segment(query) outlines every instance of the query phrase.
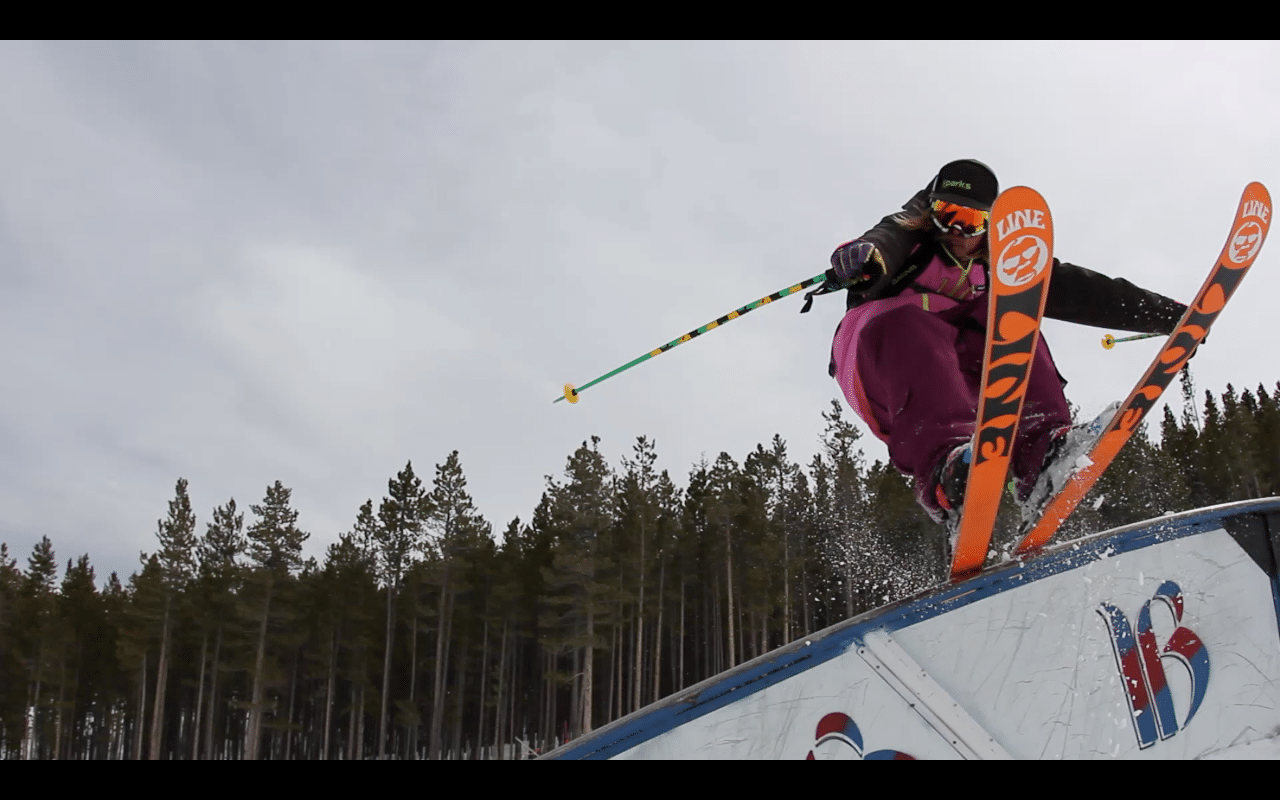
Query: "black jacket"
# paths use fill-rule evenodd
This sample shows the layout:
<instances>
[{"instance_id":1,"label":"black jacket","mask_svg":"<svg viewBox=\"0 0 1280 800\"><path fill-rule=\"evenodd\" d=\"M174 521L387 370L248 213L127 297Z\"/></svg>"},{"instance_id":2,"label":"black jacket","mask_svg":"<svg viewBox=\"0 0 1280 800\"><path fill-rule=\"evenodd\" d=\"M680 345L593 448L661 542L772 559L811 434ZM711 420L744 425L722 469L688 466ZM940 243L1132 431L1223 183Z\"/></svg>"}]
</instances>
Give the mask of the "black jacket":
<instances>
[{"instance_id":1,"label":"black jacket","mask_svg":"<svg viewBox=\"0 0 1280 800\"><path fill-rule=\"evenodd\" d=\"M1185 305L1162 295L1141 288L1124 279L1114 278L1055 258L1044 313L1047 318L1085 325L1131 332L1171 334L1187 309ZM910 261L929 257L941 247L931 229L909 230L902 227L889 216L860 237L875 244L883 257L888 275L897 275L909 267L908 257L916 244L923 246ZM904 282L895 289L870 296L855 289L848 290L847 308L851 308L862 303L900 293L908 283ZM903 208L908 213L923 211L928 202L926 189L917 193Z\"/></svg>"}]
</instances>

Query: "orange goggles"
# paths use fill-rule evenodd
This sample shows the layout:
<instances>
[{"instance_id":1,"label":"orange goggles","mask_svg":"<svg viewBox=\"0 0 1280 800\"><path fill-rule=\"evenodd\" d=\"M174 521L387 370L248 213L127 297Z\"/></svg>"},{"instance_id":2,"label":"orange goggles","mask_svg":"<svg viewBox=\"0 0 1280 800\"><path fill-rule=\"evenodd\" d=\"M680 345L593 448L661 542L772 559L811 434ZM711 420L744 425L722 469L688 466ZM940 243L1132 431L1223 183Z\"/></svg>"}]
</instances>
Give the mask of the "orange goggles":
<instances>
[{"instance_id":1,"label":"orange goggles","mask_svg":"<svg viewBox=\"0 0 1280 800\"><path fill-rule=\"evenodd\" d=\"M989 215L987 211L967 207L943 200L935 200L931 207L933 223L943 232L967 238L978 236L986 232Z\"/></svg>"}]
</instances>

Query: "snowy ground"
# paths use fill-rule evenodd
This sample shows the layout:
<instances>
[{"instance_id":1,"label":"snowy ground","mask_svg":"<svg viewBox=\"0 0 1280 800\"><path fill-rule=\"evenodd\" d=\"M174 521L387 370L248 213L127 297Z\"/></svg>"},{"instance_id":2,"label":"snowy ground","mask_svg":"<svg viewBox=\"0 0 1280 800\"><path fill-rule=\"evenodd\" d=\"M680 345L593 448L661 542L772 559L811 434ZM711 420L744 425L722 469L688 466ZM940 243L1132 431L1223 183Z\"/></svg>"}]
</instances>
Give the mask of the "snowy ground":
<instances>
[{"instance_id":1,"label":"snowy ground","mask_svg":"<svg viewBox=\"0 0 1280 800\"><path fill-rule=\"evenodd\" d=\"M1202 757L1202 760L1280 760L1280 736L1273 737L1221 750Z\"/></svg>"}]
</instances>

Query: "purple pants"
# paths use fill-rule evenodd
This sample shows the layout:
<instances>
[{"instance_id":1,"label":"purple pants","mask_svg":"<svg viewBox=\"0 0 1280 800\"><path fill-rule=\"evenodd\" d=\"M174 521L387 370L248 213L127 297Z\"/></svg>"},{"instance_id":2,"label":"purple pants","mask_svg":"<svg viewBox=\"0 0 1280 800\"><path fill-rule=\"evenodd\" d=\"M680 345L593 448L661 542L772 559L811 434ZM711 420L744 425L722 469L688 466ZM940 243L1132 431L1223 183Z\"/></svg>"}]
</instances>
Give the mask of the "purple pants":
<instances>
[{"instance_id":1,"label":"purple pants","mask_svg":"<svg viewBox=\"0 0 1280 800\"><path fill-rule=\"evenodd\" d=\"M892 465L914 478L917 498L925 506L936 509L932 481L936 464L953 448L968 441L974 433L985 341L986 298L939 313L924 310L918 303L889 308L860 324L856 338L845 342L837 335L837 377L851 405L887 444ZM1065 383L1060 377L1043 337L1039 339L1011 460L1011 470L1021 494L1029 491L1039 472L1052 431L1071 424L1070 412L1063 390ZM849 392L862 392L859 404ZM876 418L869 421L859 405Z\"/></svg>"}]
</instances>

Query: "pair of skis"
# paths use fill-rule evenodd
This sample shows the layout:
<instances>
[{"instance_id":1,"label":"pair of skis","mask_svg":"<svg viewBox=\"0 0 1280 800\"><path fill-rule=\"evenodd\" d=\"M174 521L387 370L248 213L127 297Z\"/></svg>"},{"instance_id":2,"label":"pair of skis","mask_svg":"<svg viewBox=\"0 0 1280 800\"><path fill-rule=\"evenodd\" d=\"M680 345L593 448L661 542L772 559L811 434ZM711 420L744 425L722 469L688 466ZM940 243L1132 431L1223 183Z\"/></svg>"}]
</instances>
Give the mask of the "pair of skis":
<instances>
[{"instance_id":1,"label":"pair of skis","mask_svg":"<svg viewBox=\"0 0 1280 800\"><path fill-rule=\"evenodd\" d=\"M952 529L953 547L951 578L956 581L977 572L984 564L1008 470L1037 343L1053 265L1053 225L1048 206L1038 192L1026 187L1014 187L1000 194L992 208L989 223L991 263L986 347L969 476L960 517ZM1259 253L1268 232L1272 207L1269 193L1261 183L1253 182L1245 188L1227 243L1194 300L1141 379L1093 443L1091 449L1039 513L1023 525L1014 555L1027 555L1044 546L1104 472L1205 336Z\"/></svg>"}]
</instances>

